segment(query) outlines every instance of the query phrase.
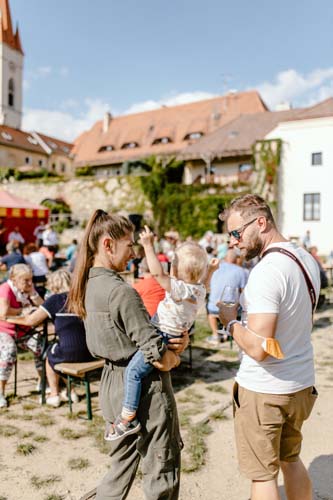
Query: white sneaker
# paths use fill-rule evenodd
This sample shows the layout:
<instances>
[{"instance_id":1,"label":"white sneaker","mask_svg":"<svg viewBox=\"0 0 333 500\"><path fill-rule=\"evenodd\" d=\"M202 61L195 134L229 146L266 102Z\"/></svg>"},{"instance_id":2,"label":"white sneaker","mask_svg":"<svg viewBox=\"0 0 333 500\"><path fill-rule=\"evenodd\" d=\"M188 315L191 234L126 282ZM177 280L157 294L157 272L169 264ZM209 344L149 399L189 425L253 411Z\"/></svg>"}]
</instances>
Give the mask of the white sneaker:
<instances>
[{"instance_id":1,"label":"white sneaker","mask_svg":"<svg viewBox=\"0 0 333 500\"><path fill-rule=\"evenodd\" d=\"M55 408L59 407L61 404L61 399L59 395L54 395L56 396L50 396L47 398L46 399L46 404Z\"/></svg>"},{"instance_id":2,"label":"white sneaker","mask_svg":"<svg viewBox=\"0 0 333 500\"><path fill-rule=\"evenodd\" d=\"M36 392L41 392L42 386L41 382L39 381L36 386ZM50 394L51 390L49 386L47 385L45 390L45 394Z\"/></svg>"},{"instance_id":3,"label":"white sneaker","mask_svg":"<svg viewBox=\"0 0 333 500\"><path fill-rule=\"evenodd\" d=\"M8 406L6 396L5 398L4 394L0 394L0 408L6 408Z\"/></svg>"},{"instance_id":4,"label":"white sneaker","mask_svg":"<svg viewBox=\"0 0 333 500\"><path fill-rule=\"evenodd\" d=\"M65 402L69 402L68 401L67 389L63 389L60 394L61 401ZM76 393L74 389L71 392L71 397L72 403L78 403L79 401L79 397L77 393Z\"/></svg>"}]
</instances>

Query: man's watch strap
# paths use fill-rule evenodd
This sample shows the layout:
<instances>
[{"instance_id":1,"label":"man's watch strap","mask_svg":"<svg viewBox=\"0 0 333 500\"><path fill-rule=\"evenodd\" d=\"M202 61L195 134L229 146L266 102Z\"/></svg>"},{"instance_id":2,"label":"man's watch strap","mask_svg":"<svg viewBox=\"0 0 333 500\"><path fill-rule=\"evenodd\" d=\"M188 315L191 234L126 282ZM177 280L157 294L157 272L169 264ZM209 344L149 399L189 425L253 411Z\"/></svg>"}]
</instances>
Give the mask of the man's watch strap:
<instances>
[{"instance_id":1,"label":"man's watch strap","mask_svg":"<svg viewBox=\"0 0 333 500\"><path fill-rule=\"evenodd\" d=\"M226 331L230 334L231 333L230 330L231 326L235 324L236 323L241 324L238 320L234 319L235 320L232 320L228 323L226 327Z\"/></svg>"}]
</instances>

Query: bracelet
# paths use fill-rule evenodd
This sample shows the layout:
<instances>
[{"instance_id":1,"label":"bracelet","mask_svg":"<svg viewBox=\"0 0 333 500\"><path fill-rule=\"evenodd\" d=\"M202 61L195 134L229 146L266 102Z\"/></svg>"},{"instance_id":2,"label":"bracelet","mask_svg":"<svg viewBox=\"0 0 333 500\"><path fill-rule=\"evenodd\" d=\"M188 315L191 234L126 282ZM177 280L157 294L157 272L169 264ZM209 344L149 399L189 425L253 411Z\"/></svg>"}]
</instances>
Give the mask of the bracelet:
<instances>
[{"instance_id":1,"label":"bracelet","mask_svg":"<svg viewBox=\"0 0 333 500\"><path fill-rule=\"evenodd\" d=\"M231 320L227 325L226 327L226 331L231 335L230 329L232 325L236 324L234 323L242 324L237 320Z\"/></svg>"},{"instance_id":2,"label":"bracelet","mask_svg":"<svg viewBox=\"0 0 333 500\"><path fill-rule=\"evenodd\" d=\"M28 297L33 300L39 297L39 295L36 291L36 293L30 296Z\"/></svg>"}]
</instances>

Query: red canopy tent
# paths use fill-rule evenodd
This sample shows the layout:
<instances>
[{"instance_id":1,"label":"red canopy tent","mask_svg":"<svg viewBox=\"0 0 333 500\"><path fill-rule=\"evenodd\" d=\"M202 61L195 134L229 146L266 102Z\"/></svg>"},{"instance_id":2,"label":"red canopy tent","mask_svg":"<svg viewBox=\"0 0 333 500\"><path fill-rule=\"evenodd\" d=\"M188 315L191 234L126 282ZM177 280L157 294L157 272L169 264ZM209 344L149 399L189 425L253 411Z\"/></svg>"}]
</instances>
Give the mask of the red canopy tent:
<instances>
[{"instance_id":1,"label":"red canopy tent","mask_svg":"<svg viewBox=\"0 0 333 500\"><path fill-rule=\"evenodd\" d=\"M39 225L41 221L47 223L49 215L49 209L41 205L36 204L18 197L4 190L0 190L0 217L2 220L2 225L7 229L1 236L2 241L6 243L7 242L9 233L13 230L15 226L19 227L20 231L26 242L36 241L33 235L34 228Z\"/></svg>"}]
</instances>

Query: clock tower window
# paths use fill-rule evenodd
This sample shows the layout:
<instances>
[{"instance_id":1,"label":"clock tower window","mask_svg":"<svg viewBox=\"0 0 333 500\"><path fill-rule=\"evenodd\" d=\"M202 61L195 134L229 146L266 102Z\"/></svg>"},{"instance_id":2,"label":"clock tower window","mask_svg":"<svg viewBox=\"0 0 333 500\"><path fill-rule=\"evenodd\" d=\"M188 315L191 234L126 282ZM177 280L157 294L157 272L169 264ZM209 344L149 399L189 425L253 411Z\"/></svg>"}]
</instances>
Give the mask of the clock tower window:
<instances>
[{"instance_id":1,"label":"clock tower window","mask_svg":"<svg viewBox=\"0 0 333 500\"><path fill-rule=\"evenodd\" d=\"M13 78L10 78L8 84L8 106L10 107L14 107L14 106L15 98L14 100L15 94L15 87Z\"/></svg>"}]
</instances>

